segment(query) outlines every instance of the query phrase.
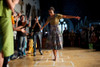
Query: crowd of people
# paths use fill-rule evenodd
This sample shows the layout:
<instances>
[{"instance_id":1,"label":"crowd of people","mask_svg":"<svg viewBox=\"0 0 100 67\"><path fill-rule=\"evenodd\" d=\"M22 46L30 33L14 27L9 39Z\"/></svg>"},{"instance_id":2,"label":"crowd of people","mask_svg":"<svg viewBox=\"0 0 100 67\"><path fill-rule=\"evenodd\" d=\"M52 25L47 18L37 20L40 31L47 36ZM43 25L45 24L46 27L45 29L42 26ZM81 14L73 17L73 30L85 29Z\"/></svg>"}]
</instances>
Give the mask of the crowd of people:
<instances>
[{"instance_id":1,"label":"crowd of people","mask_svg":"<svg viewBox=\"0 0 100 67\"><path fill-rule=\"evenodd\" d=\"M42 43L41 30L43 30L45 26L47 26L50 22L50 34L47 38L46 44L50 46L53 51L54 55L54 61L56 61L57 57L57 50L61 48L61 46L59 36L60 32L58 27L59 21L61 18L66 18L71 19L69 18L74 18L79 20L81 18L78 16L74 16L58 14L55 14L55 9L52 7L50 7L49 11L49 15L50 15L47 20L43 27L42 28L40 22L39 24L38 16L37 16L34 18L31 17L29 18L26 16L20 13L16 14L14 10L16 4L18 4L19 0L1 0L0 3L0 67L7 67L8 62L9 58L12 59L13 59L14 53L15 52L14 49L14 40L13 31L17 31L17 38L16 36L17 40L16 42L17 44L17 49L18 55L17 53L17 58L21 58L21 59L26 56L27 40L28 42L27 37L28 36L30 36L29 46L29 50L28 53L33 53L34 56L36 56L36 52L37 38L38 35L39 39L39 49L40 55L43 55L42 50ZM31 32L29 32L25 29L30 28L31 28ZM30 24L33 23L33 25Z\"/></svg>"},{"instance_id":2,"label":"crowd of people","mask_svg":"<svg viewBox=\"0 0 100 67\"><path fill-rule=\"evenodd\" d=\"M66 31L66 27L65 30L63 32L63 42L65 47L71 47L69 46L73 47L77 47L86 48L92 49L95 48L95 44L98 42L99 38L100 37L96 34L98 34L94 28L93 24L90 28L83 28L82 31L76 30L78 31L74 32L73 29L70 33L67 29Z\"/></svg>"},{"instance_id":3,"label":"crowd of people","mask_svg":"<svg viewBox=\"0 0 100 67\"><path fill-rule=\"evenodd\" d=\"M11 60L19 58L21 59L26 56L26 49L28 44L29 48L29 49L27 53L29 54L30 53L34 55L32 56L36 56L37 40L38 37L39 41L39 51L40 55L43 55L42 48L42 37L41 30L43 30L49 23L50 25L50 30L48 35L46 35L47 40L46 41L45 45L47 46L47 44L49 48L52 49L54 55L54 59L52 60L56 61L57 59L57 50L60 49L61 49L60 37L59 24L59 20L62 18L72 19L72 18L80 20L80 17L78 16L74 16L58 14L55 13L55 10L52 6L48 11L50 16L48 17L46 22L43 27L41 25L39 21L39 17L38 16L34 17L34 18L30 16L29 18L26 16L20 13L16 13L14 10L15 5L18 4L19 0L0 0L0 67L7 67L8 60L11 59ZM95 48L95 44L99 41L100 37L97 36L99 35L95 31L93 26L91 26L91 28L86 29L82 29L81 33L78 29L75 33L73 30L70 32L65 28L64 32L63 33L63 38L64 46L80 47L84 48L88 48L92 49ZM14 54L15 50L14 52L14 45L17 44L17 55ZM13 31L17 31L17 33L16 40L14 40ZM29 33L27 29L27 28L31 28L31 30ZM28 40L28 36L29 38L29 43Z\"/></svg>"},{"instance_id":4,"label":"crowd of people","mask_svg":"<svg viewBox=\"0 0 100 67\"><path fill-rule=\"evenodd\" d=\"M27 16L24 15L20 13L16 14L16 12L14 10L15 5L18 4L19 0L13 0L15 1L9 0L1 0L0 3L0 9L1 7L0 12L0 67L7 67L7 66L9 59L24 58L22 57L26 56L26 50L25 52L27 45L27 36L29 35L34 36L32 35L33 33L30 34L26 29L27 28L31 27L31 18L32 20L31 16L28 20ZM38 17L36 17L36 19L34 23L35 23L33 27L34 27L33 29L35 28L35 30L31 32L34 32L34 34L36 33L37 35L40 29L40 28L41 27L37 28L36 27L41 25L39 24L38 20ZM13 31L17 31L17 37L16 35L17 41L16 40L17 46L17 53L18 51L17 58L14 53L15 52L14 49L15 51L14 47L15 45L14 43L15 39L14 41ZM34 39L34 45L36 45L35 41L35 37L38 35L35 36L31 39ZM42 52L40 49L40 53L42 56ZM34 49L34 55L36 50L37 49Z\"/></svg>"},{"instance_id":5,"label":"crowd of people","mask_svg":"<svg viewBox=\"0 0 100 67\"><path fill-rule=\"evenodd\" d=\"M36 55L36 49L37 41L37 37L39 37L39 43L40 41L39 47L39 51L42 56L43 54L41 50L42 48L42 41L40 40L42 40L40 28L41 28L41 26L38 19L38 16L36 16L32 21L31 18L32 20L31 16L28 20L27 16L23 15L20 13L17 14L19 15L14 14L17 16L13 16L15 19L11 21L14 22L13 27L14 29L12 30L17 31L17 34L15 38L16 38L15 41L15 46L17 43L17 52L18 52L17 56L13 55L10 57L11 59L22 58L26 56L26 51L25 53L27 46L29 46L29 50L28 53L32 53L32 51L35 57ZM31 31L30 33L29 30L26 29L28 28L32 28ZM31 22L35 24L31 25ZM18 27L20 30L17 30ZM29 43L28 41L29 38ZM34 47L34 51L33 49Z\"/></svg>"}]
</instances>

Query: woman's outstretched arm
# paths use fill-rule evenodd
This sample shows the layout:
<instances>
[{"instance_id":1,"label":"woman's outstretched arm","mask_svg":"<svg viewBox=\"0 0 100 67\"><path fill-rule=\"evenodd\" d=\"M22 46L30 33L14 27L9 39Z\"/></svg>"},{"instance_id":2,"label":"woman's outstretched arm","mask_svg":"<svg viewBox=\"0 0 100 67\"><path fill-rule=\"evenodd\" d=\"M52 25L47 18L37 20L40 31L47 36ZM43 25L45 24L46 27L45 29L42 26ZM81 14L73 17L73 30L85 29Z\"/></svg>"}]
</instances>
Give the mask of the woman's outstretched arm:
<instances>
[{"instance_id":1,"label":"woman's outstretched arm","mask_svg":"<svg viewBox=\"0 0 100 67\"><path fill-rule=\"evenodd\" d=\"M74 18L80 20L80 17L78 16L73 16L67 15L63 15L63 18L68 18L69 19Z\"/></svg>"}]
</instances>

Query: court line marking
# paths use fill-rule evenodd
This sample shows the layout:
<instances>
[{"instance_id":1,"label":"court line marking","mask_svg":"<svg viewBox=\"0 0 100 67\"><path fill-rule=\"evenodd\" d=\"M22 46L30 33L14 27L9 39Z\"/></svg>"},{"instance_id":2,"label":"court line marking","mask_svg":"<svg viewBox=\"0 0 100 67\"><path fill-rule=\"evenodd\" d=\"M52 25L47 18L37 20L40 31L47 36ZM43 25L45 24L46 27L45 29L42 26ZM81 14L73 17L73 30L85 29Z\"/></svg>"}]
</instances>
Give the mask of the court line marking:
<instances>
[{"instance_id":1,"label":"court line marking","mask_svg":"<svg viewBox=\"0 0 100 67\"><path fill-rule=\"evenodd\" d=\"M62 56L62 52L60 52L61 57Z\"/></svg>"},{"instance_id":2,"label":"court line marking","mask_svg":"<svg viewBox=\"0 0 100 67\"><path fill-rule=\"evenodd\" d=\"M59 58L59 51L57 51L57 58Z\"/></svg>"},{"instance_id":3,"label":"court line marking","mask_svg":"<svg viewBox=\"0 0 100 67\"><path fill-rule=\"evenodd\" d=\"M72 67L75 67L73 62L71 61L70 61L72 65Z\"/></svg>"},{"instance_id":4,"label":"court line marking","mask_svg":"<svg viewBox=\"0 0 100 67\"><path fill-rule=\"evenodd\" d=\"M42 61L43 57L43 55L41 58Z\"/></svg>"},{"instance_id":5,"label":"court line marking","mask_svg":"<svg viewBox=\"0 0 100 67\"><path fill-rule=\"evenodd\" d=\"M37 65L39 62L35 62L37 63L33 66L39 66L44 67L51 66L55 66L55 62L53 62L53 65ZM75 67L73 62L71 61L66 61L68 64L68 62L72 64L72 66L64 66L67 67ZM41 63L45 63L43 62L41 62Z\"/></svg>"},{"instance_id":6,"label":"court line marking","mask_svg":"<svg viewBox=\"0 0 100 67\"><path fill-rule=\"evenodd\" d=\"M46 61L36 61L39 63L45 63ZM61 61L47 61L49 62L63 62ZM70 63L72 61L64 61L65 64L65 62Z\"/></svg>"},{"instance_id":7,"label":"court line marking","mask_svg":"<svg viewBox=\"0 0 100 67\"><path fill-rule=\"evenodd\" d=\"M52 56L52 53L50 53L49 57Z\"/></svg>"},{"instance_id":8,"label":"court line marking","mask_svg":"<svg viewBox=\"0 0 100 67\"><path fill-rule=\"evenodd\" d=\"M48 61L48 57L46 61L47 63Z\"/></svg>"},{"instance_id":9,"label":"court line marking","mask_svg":"<svg viewBox=\"0 0 100 67\"><path fill-rule=\"evenodd\" d=\"M40 66L41 67L46 67L50 66L50 67L54 65L45 65L47 66L43 65L38 65L34 67L36 67Z\"/></svg>"},{"instance_id":10,"label":"court line marking","mask_svg":"<svg viewBox=\"0 0 100 67\"><path fill-rule=\"evenodd\" d=\"M53 62L53 66L55 66L55 62Z\"/></svg>"},{"instance_id":11,"label":"court line marking","mask_svg":"<svg viewBox=\"0 0 100 67\"><path fill-rule=\"evenodd\" d=\"M53 51L52 53L52 58L54 58Z\"/></svg>"},{"instance_id":12,"label":"court line marking","mask_svg":"<svg viewBox=\"0 0 100 67\"><path fill-rule=\"evenodd\" d=\"M62 62L64 62L63 58L62 57Z\"/></svg>"},{"instance_id":13,"label":"court line marking","mask_svg":"<svg viewBox=\"0 0 100 67\"><path fill-rule=\"evenodd\" d=\"M71 59L69 58L71 57L67 56L68 59Z\"/></svg>"},{"instance_id":14,"label":"court line marking","mask_svg":"<svg viewBox=\"0 0 100 67\"><path fill-rule=\"evenodd\" d=\"M39 62L38 61L34 64L34 67L35 65L36 67Z\"/></svg>"}]
</instances>

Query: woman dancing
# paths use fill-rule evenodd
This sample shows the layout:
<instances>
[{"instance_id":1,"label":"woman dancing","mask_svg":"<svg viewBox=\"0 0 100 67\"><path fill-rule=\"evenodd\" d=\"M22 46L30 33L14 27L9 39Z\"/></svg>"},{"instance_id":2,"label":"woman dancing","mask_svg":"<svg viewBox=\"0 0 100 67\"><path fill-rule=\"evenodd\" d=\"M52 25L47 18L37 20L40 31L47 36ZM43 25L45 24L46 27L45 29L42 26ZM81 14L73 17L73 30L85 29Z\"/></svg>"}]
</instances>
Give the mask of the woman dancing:
<instances>
[{"instance_id":1,"label":"woman dancing","mask_svg":"<svg viewBox=\"0 0 100 67\"><path fill-rule=\"evenodd\" d=\"M62 18L66 18L71 19L69 18L74 18L79 20L81 18L78 16L71 16L67 15L57 14L54 13L55 9L52 7L50 7L49 11L49 15L50 15L47 20L43 27L41 29L42 31L44 27L50 23L50 34L49 38L50 36L50 41L48 41L52 43L50 44L52 47L54 55L54 61L56 61L57 57L57 51L61 45L60 44L59 35L60 33L58 25L59 24L59 20Z\"/></svg>"}]
</instances>

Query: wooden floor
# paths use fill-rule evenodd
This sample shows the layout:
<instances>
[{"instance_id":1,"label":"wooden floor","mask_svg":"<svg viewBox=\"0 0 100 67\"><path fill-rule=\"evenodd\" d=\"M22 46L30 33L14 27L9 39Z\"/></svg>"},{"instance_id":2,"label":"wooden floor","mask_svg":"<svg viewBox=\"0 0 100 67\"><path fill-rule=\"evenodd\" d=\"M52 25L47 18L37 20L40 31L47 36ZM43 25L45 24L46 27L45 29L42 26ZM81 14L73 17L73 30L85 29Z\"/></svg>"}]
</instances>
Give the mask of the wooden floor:
<instances>
[{"instance_id":1,"label":"wooden floor","mask_svg":"<svg viewBox=\"0 0 100 67\"><path fill-rule=\"evenodd\" d=\"M41 56L38 51L37 49L37 53L36 57L35 57L31 55L29 55L25 57L22 59L17 59L9 62L9 67L100 67L100 52L98 51L93 51L88 49L74 48L65 48L63 49L58 51L57 56L58 54L57 58L58 57L57 61L53 61L53 55L52 50L43 50L43 53L45 53Z\"/></svg>"}]
</instances>

